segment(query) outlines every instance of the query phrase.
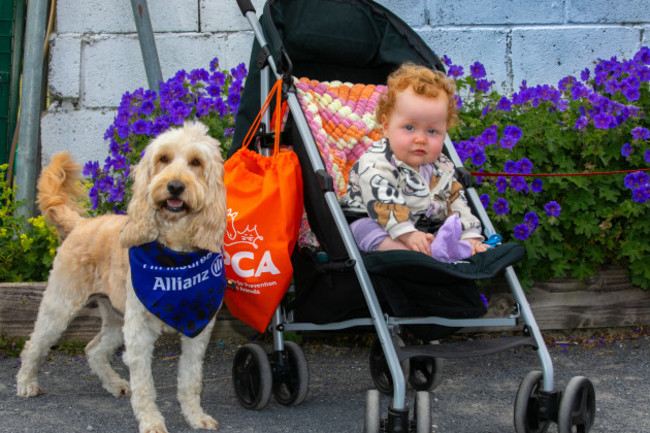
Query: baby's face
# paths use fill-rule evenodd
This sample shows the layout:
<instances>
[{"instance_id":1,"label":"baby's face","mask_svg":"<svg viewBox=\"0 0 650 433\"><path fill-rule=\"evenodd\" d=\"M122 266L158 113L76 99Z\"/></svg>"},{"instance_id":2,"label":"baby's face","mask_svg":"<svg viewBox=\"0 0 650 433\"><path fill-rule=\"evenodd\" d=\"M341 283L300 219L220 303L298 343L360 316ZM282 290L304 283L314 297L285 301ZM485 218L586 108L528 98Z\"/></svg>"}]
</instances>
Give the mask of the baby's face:
<instances>
[{"instance_id":1,"label":"baby's face","mask_svg":"<svg viewBox=\"0 0 650 433\"><path fill-rule=\"evenodd\" d=\"M392 150L396 157L416 170L422 164L430 163L438 159L442 150L447 128L448 97L441 91L437 97L427 97L416 94L410 87L397 95L395 107L389 117L383 115L382 122L384 134L388 139Z\"/></svg>"}]
</instances>

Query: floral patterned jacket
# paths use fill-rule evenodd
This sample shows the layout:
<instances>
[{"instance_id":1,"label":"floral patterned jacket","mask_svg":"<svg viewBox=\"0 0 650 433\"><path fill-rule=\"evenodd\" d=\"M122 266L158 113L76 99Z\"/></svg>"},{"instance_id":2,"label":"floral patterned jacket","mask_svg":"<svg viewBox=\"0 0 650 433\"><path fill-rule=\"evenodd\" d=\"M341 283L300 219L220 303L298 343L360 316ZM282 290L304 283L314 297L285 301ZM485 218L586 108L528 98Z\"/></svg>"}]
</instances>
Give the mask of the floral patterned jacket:
<instances>
[{"instance_id":1,"label":"floral patterned jacket","mask_svg":"<svg viewBox=\"0 0 650 433\"><path fill-rule=\"evenodd\" d=\"M459 215L463 228L461 239L472 238L481 238L482 227L478 218L473 215L467 201L463 187L456 177L455 167L451 160L443 154L434 163L421 165L418 172L394 156L388 141L385 137L371 145L354 165L349 175L347 192L341 199L342 207L349 211L364 213L384 227L390 236L394 239L406 233L418 230L429 231L421 227L437 227L454 212Z\"/></svg>"}]
</instances>

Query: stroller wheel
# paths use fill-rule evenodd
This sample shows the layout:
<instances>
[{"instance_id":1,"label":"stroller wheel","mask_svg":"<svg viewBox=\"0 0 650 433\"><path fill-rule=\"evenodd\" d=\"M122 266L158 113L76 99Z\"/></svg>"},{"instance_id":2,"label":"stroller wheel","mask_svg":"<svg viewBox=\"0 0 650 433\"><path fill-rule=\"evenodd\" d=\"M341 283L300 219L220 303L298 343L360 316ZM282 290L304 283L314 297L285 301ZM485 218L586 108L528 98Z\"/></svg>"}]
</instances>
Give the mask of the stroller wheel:
<instances>
[{"instance_id":1,"label":"stroller wheel","mask_svg":"<svg viewBox=\"0 0 650 433\"><path fill-rule=\"evenodd\" d=\"M239 402L244 408L249 409L256 410L264 408L268 403L270 399L272 388L272 376L270 364L267 355L261 346L254 344L246 344L238 349L233 360L233 365L232 374L234 389Z\"/></svg>"},{"instance_id":2,"label":"stroller wheel","mask_svg":"<svg viewBox=\"0 0 650 433\"><path fill-rule=\"evenodd\" d=\"M514 408L514 424L516 433L545 433L549 427L550 421L542 418L540 412L540 386L543 375L541 371L532 371L525 376L518 389L516 396Z\"/></svg>"},{"instance_id":3,"label":"stroller wheel","mask_svg":"<svg viewBox=\"0 0 650 433\"><path fill-rule=\"evenodd\" d=\"M415 433L431 433L432 431L431 417L430 394L426 391L418 391L415 396L413 424L410 430Z\"/></svg>"},{"instance_id":4,"label":"stroller wheel","mask_svg":"<svg viewBox=\"0 0 650 433\"><path fill-rule=\"evenodd\" d=\"M569 433L573 432L584 433L588 433L593 424L595 415L595 391L593 385L589 379L581 376L576 376L569 381L561 398L558 416L558 433Z\"/></svg>"},{"instance_id":5,"label":"stroller wheel","mask_svg":"<svg viewBox=\"0 0 650 433\"><path fill-rule=\"evenodd\" d=\"M302 350L296 343L287 340L284 344L285 350L276 355L281 358L281 362L276 363L273 367L273 393L277 401L281 404L288 406L293 406L298 405L303 402L307 394L308 389L309 375L307 363Z\"/></svg>"},{"instance_id":6,"label":"stroller wheel","mask_svg":"<svg viewBox=\"0 0 650 433\"><path fill-rule=\"evenodd\" d=\"M363 433L379 433L381 428L380 399L380 394L378 390L368 390L366 396L365 410L364 427Z\"/></svg>"},{"instance_id":7,"label":"stroller wheel","mask_svg":"<svg viewBox=\"0 0 650 433\"><path fill-rule=\"evenodd\" d=\"M417 391L431 391L438 387L442 380L442 372L443 360L439 358L420 356L418 357L410 358L410 370L408 380L409 384Z\"/></svg>"},{"instance_id":8,"label":"stroller wheel","mask_svg":"<svg viewBox=\"0 0 650 433\"><path fill-rule=\"evenodd\" d=\"M388 366L384 352L379 339L375 339L371 347L369 360L371 377L376 387L381 393L389 395L393 393L393 382L391 373ZM409 367L410 363L408 359L404 359L401 363L402 370L405 378L409 377ZM403 348L404 342L400 337L396 337L398 345Z\"/></svg>"}]
</instances>

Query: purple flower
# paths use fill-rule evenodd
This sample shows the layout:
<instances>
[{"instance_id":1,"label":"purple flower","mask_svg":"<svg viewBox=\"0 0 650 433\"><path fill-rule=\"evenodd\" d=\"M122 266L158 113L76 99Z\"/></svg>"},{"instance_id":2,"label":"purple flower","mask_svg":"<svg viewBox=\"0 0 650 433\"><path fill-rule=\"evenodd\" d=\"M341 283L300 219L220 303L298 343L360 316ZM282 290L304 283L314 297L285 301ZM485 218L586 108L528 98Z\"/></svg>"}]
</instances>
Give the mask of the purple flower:
<instances>
[{"instance_id":1,"label":"purple flower","mask_svg":"<svg viewBox=\"0 0 650 433\"><path fill-rule=\"evenodd\" d=\"M634 140L647 140L650 136L650 132L647 128L641 127L635 127L631 132L632 136Z\"/></svg>"},{"instance_id":2,"label":"purple flower","mask_svg":"<svg viewBox=\"0 0 650 433\"><path fill-rule=\"evenodd\" d=\"M517 162L513 161L507 161L504 165L504 169L506 173L516 173L517 171Z\"/></svg>"},{"instance_id":3,"label":"purple flower","mask_svg":"<svg viewBox=\"0 0 650 433\"><path fill-rule=\"evenodd\" d=\"M581 80L585 82L589 81L590 75L590 70L587 68L585 68L581 73Z\"/></svg>"},{"instance_id":4,"label":"purple flower","mask_svg":"<svg viewBox=\"0 0 650 433\"><path fill-rule=\"evenodd\" d=\"M138 120L132 124L132 129L134 134L144 134L149 135L151 134L152 126L151 122L148 121L144 119L140 119Z\"/></svg>"},{"instance_id":5,"label":"purple flower","mask_svg":"<svg viewBox=\"0 0 650 433\"><path fill-rule=\"evenodd\" d=\"M520 240L525 240L529 237L530 231L528 225L524 224L520 224L514 227L514 237Z\"/></svg>"},{"instance_id":6,"label":"purple flower","mask_svg":"<svg viewBox=\"0 0 650 433\"><path fill-rule=\"evenodd\" d=\"M516 143L516 140L515 140L510 137L505 136L500 139L500 143L501 147L509 149L514 147Z\"/></svg>"},{"instance_id":7,"label":"purple flower","mask_svg":"<svg viewBox=\"0 0 650 433\"><path fill-rule=\"evenodd\" d=\"M527 158L523 158L518 162L517 163L517 170L519 173L526 174L530 174L532 170L533 166L532 162Z\"/></svg>"},{"instance_id":8,"label":"purple flower","mask_svg":"<svg viewBox=\"0 0 650 433\"><path fill-rule=\"evenodd\" d=\"M631 101L635 101L639 99L640 95L639 91L640 83L638 79L634 76L630 76L620 82L620 89L623 94L627 99Z\"/></svg>"},{"instance_id":9,"label":"purple flower","mask_svg":"<svg viewBox=\"0 0 650 433\"><path fill-rule=\"evenodd\" d=\"M489 195L484 193L480 196L480 200L482 204L484 209L487 209L490 202L490 198Z\"/></svg>"},{"instance_id":10,"label":"purple flower","mask_svg":"<svg viewBox=\"0 0 650 433\"><path fill-rule=\"evenodd\" d=\"M161 115L155 119L152 128L151 134L155 137L159 135L168 129L170 125L170 121L169 116L165 115Z\"/></svg>"},{"instance_id":11,"label":"purple flower","mask_svg":"<svg viewBox=\"0 0 650 433\"><path fill-rule=\"evenodd\" d=\"M630 173L625 176L624 181L624 186L629 189L633 189L637 184L637 179L636 172L632 173Z\"/></svg>"},{"instance_id":12,"label":"purple flower","mask_svg":"<svg viewBox=\"0 0 650 433\"><path fill-rule=\"evenodd\" d=\"M154 103L150 100L144 100L140 108L140 111L143 115L148 116L152 114L155 108L155 107Z\"/></svg>"},{"instance_id":13,"label":"purple flower","mask_svg":"<svg viewBox=\"0 0 650 433\"><path fill-rule=\"evenodd\" d=\"M190 84L194 85L199 81L207 81L209 77L209 73L204 69L193 69L187 76L188 81L189 79Z\"/></svg>"},{"instance_id":14,"label":"purple flower","mask_svg":"<svg viewBox=\"0 0 650 433\"><path fill-rule=\"evenodd\" d=\"M606 92L613 95L614 94L619 90L619 83L616 79L612 78L612 79L608 80L605 85L605 88L604 88Z\"/></svg>"},{"instance_id":15,"label":"purple flower","mask_svg":"<svg viewBox=\"0 0 650 433\"><path fill-rule=\"evenodd\" d=\"M97 185L93 185L90 189L88 195L89 193L89 198L92 204L92 210L96 210L99 204L98 197L98 189Z\"/></svg>"},{"instance_id":16,"label":"purple flower","mask_svg":"<svg viewBox=\"0 0 650 433\"><path fill-rule=\"evenodd\" d=\"M650 164L650 149L648 150L646 150L644 154L644 161L649 164Z\"/></svg>"},{"instance_id":17,"label":"purple flower","mask_svg":"<svg viewBox=\"0 0 650 433\"><path fill-rule=\"evenodd\" d=\"M491 145L496 143L498 138L497 127L498 126L494 125L486 129L481 135L482 140L485 145Z\"/></svg>"},{"instance_id":18,"label":"purple flower","mask_svg":"<svg viewBox=\"0 0 650 433\"><path fill-rule=\"evenodd\" d=\"M236 113L238 109L240 101L241 101L241 97L239 93L232 93L228 95L227 102L229 106L230 106L233 113Z\"/></svg>"},{"instance_id":19,"label":"purple flower","mask_svg":"<svg viewBox=\"0 0 650 433\"><path fill-rule=\"evenodd\" d=\"M579 130L583 130L587 125L588 123L588 119L584 116L582 116L577 119L575 124L574 129Z\"/></svg>"},{"instance_id":20,"label":"purple flower","mask_svg":"<svg viewBox=\"0 0 650 433\"><path fill-rule=\"evenodd\" d=\"M119 138L123 140L127 139L131 132L131 128L129 124L125 124L123 125L119 125L117 129Z\"/></svg>"},{"instance_id":21,"label":"purple flower","mask_svg":"<svg viewBox=\"0 0 650 433\"><path fill-rule=\"evenodd\" d=\"M455 100L456 102L456 106L457 110L461 110L463 107L463 102L462 98L458 95L454 95Z\"/></svg>"},{"instance_id":22,"label":"purple flower","mask_svg":"<svg viewBox=\"0 0 650 433\"><path fill-rule=\"evenodd\" d=\"M489 81L485 79L481 79L476 81L476 90L479 91L485 92L489 91L491 85Z\"/></svg>"},{"instance_id":23,"label":"purple flower","mask_svg":"<svg viewBox=\"0 0 650 433\"><path fill-rule=\"evenodd\" d=\"M630 143L625 143L621 148L621 154L622 156L627 158L631 153L631 147Z\"/></svg>"},{"instance_id":24,"label":"purple flower","mask_svg":"<svg viewBox=\"0 0 650 433\"><path fill-rule=\"evenodd\" d=\"M440 59L444 65L448 66L448 67L452 65L452 61L451 60L447 55L443 55Z\"/></svg>"},{"instance_id":25,"label":"purple flower","mask_svg":"<svg viewBox=\"0 0 650 433\"><path fill-rule=\"evenodd\" d=\"M207 85L206 90L209 95L213 97L217 97L221 95L221 90L222 92L221 86L216 84L212 84L208 86Z\"/></svg>"},{"instance_id":26,"label":"purple flower","mask_svg":"<svg viewBox=\"0 0 650 433\"><path fill-rule=\"evenodd\" d=\"M650 187L646 186L644 187L639 187L634 189L632 193L632 197L635 202L640 203L644 203L645 201L650 199Z\"/></svg>"},{"instance_id":27,"label":"purple flower","mask_svg":"<svg viewBox=\"0 0 650 433\"><path fill-rule=\"evenodd\" d=\"M210 84L215 85L220 87L224 85L226 81L226 75L223 73L219 71L215 71L210 77L209 82Z\"/></svg>"},{"instance_id":28,"label":"purple flower","mask_svg":"<svg viewBox=\"0 0 650 433\"><path fill-rule=\"evenodd\" d=\"M506 97L502 97L499 101L497 105L497 109L508 112L511 111L512 104L510 100Z\"/></svg>"},{"instance_id":29,"label":"purple flower","mask_svg":"<svg viewBox=\"0 0 650 433\"><path fill-rule=\"evenodd\" d=\"M609 113L602 111L597 114L597 115L593 117L595 127L601 129L608 129L613 122L614 121L613 117Z\"/></svg>"},{"instance_id":30,"label":"purple flower","mask_svg":"<svg viewBox=\"0 0 650 433\"><path fill-rule=\"evenodd\" d=\"M179 125L183 123L185 118L191 113L191 108L186 105L183 101L175 100L169 107L169 112L170 118L174 124Z\"/></svg>"},{"instance_id":31,"label":"purple flower","mask_svg":"<svg viewBox=\"0 0 650 433\"><path fill-rule=\"evenodd\" d=\"M529 227L531 235L534 231L535 231L538 226L539 222L539 218L535 212L530 212L525 215L524 219L524 223Z\"/></svg>"},{"instance_id":32,"label":"purple flower","mask_svg":"<svg viewBox=\"0 0 650 433\"><path fill-rule=\"evenodd\" d=\"M120 170L125 168L127 164L126 157L122 155L118 155L113 159L111 164L114 170Z\"/></svg>"},{"instance_id":33,"label":"purple flower","mask_svg":"<svg viewBox=\"0 0 650 433\"><path fill-rule=\"evenodd\" d=\"M102 192L108 192L111 187L112 189L113 185L113 178L109 176L105 176L101 178L97 184L98 190Z\"/></svg>"},{"instance_id":34,"label":"purple flower","mask_svg":"<svg viewBox=\"0 0 650 433\"><path fill-rule=\"evenodd\" d=\"M109 193L109 202L121 202L124 196L125 190L124 182L121 180L119 180L114 187L110 188Z\"/></svg>"},{"instance_id":35,"label":"purple flower","mask_svg":"<svg viewBox=\"0 0 650 433\"><path fill-rule=\"evenodd\" d=\"M551 201L546 204L545 204L544 208L546 215L557 218L560 214L561 210L561 206L555 201Z\"/></svg>"},{"instance_id":36,"label":"purple flower","mask_svg":"<svg viewBox=\"0 0 650 433\"><path fill-rule=\"evenodd\" d=\"M246 76L248 72L244 63L240 63L236 68L232 69L231 68L231 73L235 79L235 80L242 81Z\"/></svg>"},{"instance_id":37,"label":"purple flower","mask_svg":"<svg viewBox=\"0 0 650 433\"><path fill-rule=\"evenodd\" d=\"M509 213L510 209L509 208L509 203L503 198L499 198L493 205L493 209L497 215L504 215L508 213Z\"/></svg>"},{"instance_id":38,"label":"purple flower","mask_svg":"<svg viewBox=\"0 0 650 433\"><path fill-rule=\"evenodd\" d=\"M522 176L514 176L511 181L510 184L513 189L518 192L528 192L528 185Z\"/></svg>"},{"instance_id":39,"label":"purple flower","mask_svg":"<svg viewBox=\"0 0 650 433\"><path fill-rule=\"evenodd\" d=\"M210 110L211 108L211 100L207 98L200 98L197 103L196 106L196 113L197 117L200 117L211 112Z\"/></svg>"},{"instance_id":40,"label":"purple flower","mask_svg":"<svg viewBox=\"0 0 650 433\"><path fill-rule=\"evenodd\" d=\"M88 161L84 166L83 171L83 175L91 178L94 179L98 176L100 169L98 161Z\"/></svg>"},{"instance_id":41,"label":"purple flower","mask_svg":"<svg viewBox=\"0 0 650 433\"><path fill-rule=\"evenodd\" d=\"M634 58L635 62L639 62L647 65L650 64L650 48L646 46L643 46L636 54Z\"/></svg>"},{"instance_id":42,"label":"purple flower","mask_svg":"<svg viewBox=\"0 0 650 433\"><path fill-rule=\"evenodd\" d=\"M534 193L538 193L542 192L543 188L543 181L540 179L535 179L531 184L531 189Z\"/></svg>"},{"instance_id":43,"label":"purple flower","mask_svg":"<svg viewBox=\"0 0 650 433\"><path fill-rule=\"evenodd\" d=\"M448 75L455 78L463 76L464 72L462 66L457 65L453 65L449 68Z\"/></svg>"},{"instance_id":44,"label":"purple flower","mask_svg":"<svg viewBox=\"0 0 650 433\"><path fill-rule=\"evenodd\" d=\"M474 78L478 79L483 78L486 76L486 71L483 65L477 61L472 65L470 67L471 76Z\"/></svg>"},{"instance_id":45,"label":"purple flower","mask_svg":"<svg viewBox=\"0 0 650 433\"><path fill-rule=\"evenodd\" d=\"M481 150L477 152L472 156L472 162L475 166L479 167L483 165L486 161L486 157L485 153Z\"/></svg>"},{"instance_id":46,"label":"purple flower","mask_svg":"<svg viewBox=\"0 0 650 433\"><path fill-rule=\"evenodd\" d=\"M563 78L558 82L558 89L563 92L570 88L571 85L576 82L576 78L572 76L568 76Z\"/></svg>"},{"instance_id":47,"label":"purple flower","mask_svg":"<svg viewBox=\"0 0 650 433\"><path fill-rule=\"evenodd\" d=\"M497 177L496 185L497 191L501 194L502 194L507 190L508 186L508 182L506 178L502 176Z\"/></svg>"},{"instance_id":48,"label":"purple flower","mask_svg":"<svg viewBox=\"0 0 650 433\"><path fill-rule=\"evenodd\" d=\"M512 138L516 140L520 139L522 134L522 130L516 126L512 125L508 125L504 130L504 135Z\"/></svg>"},{"instance_id":49,"label":"purple flower","mask_svg":"<svg viewBox=\"0 0 650 433\"><path fill-rule=\"evenodd\" d=\"M210 60L209 67L210 71L213 72L219 68L219 61L217 57L215 57L211 62Z\"/></svg>"},{"instance_id":50,"label":"purple flower","mask_svg":"<svg viewBox=\"0 0 650 433\"><path fill-rule=\"evenodd\" d=\"M645 172L637 172L637 183L642 187L647 187L650 183L650 179L649 175Z\"/></svg>"}]
</instances>

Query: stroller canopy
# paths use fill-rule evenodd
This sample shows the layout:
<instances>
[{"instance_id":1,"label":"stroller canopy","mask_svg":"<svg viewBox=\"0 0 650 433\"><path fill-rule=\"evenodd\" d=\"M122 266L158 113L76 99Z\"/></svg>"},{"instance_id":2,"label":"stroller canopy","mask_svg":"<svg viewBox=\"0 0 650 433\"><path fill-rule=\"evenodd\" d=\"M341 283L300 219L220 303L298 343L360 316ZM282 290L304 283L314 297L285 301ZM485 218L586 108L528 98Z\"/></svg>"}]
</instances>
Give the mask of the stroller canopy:
<instances>
[{"instance_id":1,"label":"stroller canopy","mask_svg":"<svg viewBox=\"0 0 650 433\"><path fill-rule=\"evenodd\" d=\"M337 80L355 83L384 84L389 74L405 61L409 61L443 71L444 67L435 54L409 26L387 9L369 0L268 0L260 22L279 73L323 81ZM259 84L260 66L258 60L260 45L255 40L249 64L250 69L236 122L231 154L239 147L252 121L259 110L260 96Z\"/></svg>"}]
</instances>

